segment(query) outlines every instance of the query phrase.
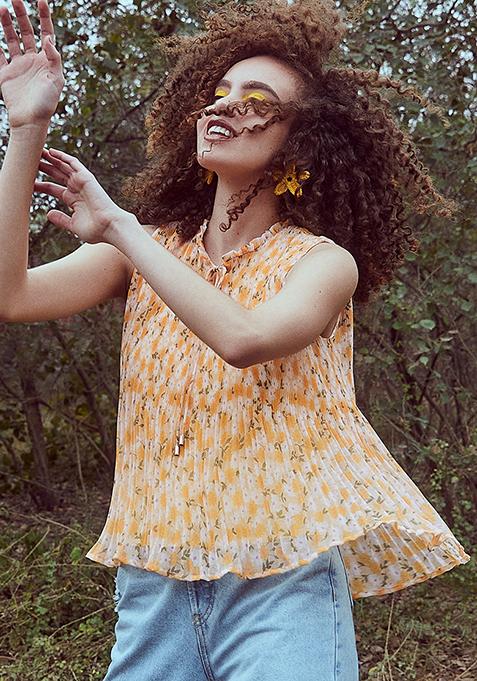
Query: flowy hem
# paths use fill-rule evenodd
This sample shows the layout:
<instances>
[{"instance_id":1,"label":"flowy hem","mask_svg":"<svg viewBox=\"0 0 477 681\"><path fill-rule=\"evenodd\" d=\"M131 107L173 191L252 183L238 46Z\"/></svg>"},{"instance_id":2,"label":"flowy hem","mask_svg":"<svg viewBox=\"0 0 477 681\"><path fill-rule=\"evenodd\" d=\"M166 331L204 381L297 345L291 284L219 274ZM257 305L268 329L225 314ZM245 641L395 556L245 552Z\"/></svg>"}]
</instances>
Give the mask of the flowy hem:
<instances>
[{"instance_id":1,"label":"flowy hem","mask_svg":"<svg viewBox=\"0 0 477 681\"><path fill-rule=\"evenodd\" d=\"M382 520L340 540L321 545L314 550L304 552L298 560L285 562L278 567L271 567L255 571L247 571L237 565L239 563L251 565L250 558L240 559L223 567L218 573L212 574L207 570L197 573L187 573L178 571L176 566L171 565L168 569L158 564L151 552L142 558L131 557L116 547L101 544L101 538L88 552L85 557L108 567L117 567L122 564L126 564L154 572L172 578L188 581L204 580L209 581L215 580L230 572L244 579L254 579L282 573L309 563L324 551L330 550L334 546L339 545L347 571L350 588L353 599L375 596L383 596L435 577L461 564L467 563L471 558L450 530L440 532L417 528L411 529L395 519ZM361 561L369 562L368 555L360 553L360 540L362 540L365 551L369 551L370 539L364 540L366 536L383 528L383 534L386 526L390 526L389 535L393 534L410 545L400 555L404 575L397 580L392 581L393 574L384 563L380 575L389 583L379 586L365 583L367 579L360 570ZM419 552L415 559L419 559L420 571L412 571L409 553L411 546L413 551Z\"/></svg>"}]
</instances>

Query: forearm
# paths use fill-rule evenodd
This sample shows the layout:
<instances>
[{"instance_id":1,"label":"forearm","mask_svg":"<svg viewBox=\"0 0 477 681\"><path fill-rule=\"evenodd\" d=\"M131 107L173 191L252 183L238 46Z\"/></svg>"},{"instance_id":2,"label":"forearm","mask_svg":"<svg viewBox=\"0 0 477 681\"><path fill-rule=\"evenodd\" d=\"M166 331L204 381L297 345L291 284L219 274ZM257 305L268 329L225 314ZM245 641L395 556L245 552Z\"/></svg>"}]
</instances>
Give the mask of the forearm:
<instances>
[{"instance_id":1,"label":"forearm","mask_svg":"<svg viewBox=\"0 0 477 681\"><path fill-rule=\"evenodd\" d=\"M7 149L0 173L0 310L7 309L10 300L20 288L25 278L28 264L28 247L30 212L34 182L37 175L42 150L44 146L50 122L46 122L11 130Z\"/></svg>"},{"instance_id":2,"label":"forearm","mask_svg":"<svg viewBox=\"0 0 477 681\"><path fill-rule=\"evenodd\" d=\"M249 314L247 309L207 281L194 270L175 256L145 232L132 214L123 220L114 222L108 230L107 240L126 255L149 284L169 307L190 330L228 363L233 364L241 357L251 335Z\"/></svg>"}]
</instances>

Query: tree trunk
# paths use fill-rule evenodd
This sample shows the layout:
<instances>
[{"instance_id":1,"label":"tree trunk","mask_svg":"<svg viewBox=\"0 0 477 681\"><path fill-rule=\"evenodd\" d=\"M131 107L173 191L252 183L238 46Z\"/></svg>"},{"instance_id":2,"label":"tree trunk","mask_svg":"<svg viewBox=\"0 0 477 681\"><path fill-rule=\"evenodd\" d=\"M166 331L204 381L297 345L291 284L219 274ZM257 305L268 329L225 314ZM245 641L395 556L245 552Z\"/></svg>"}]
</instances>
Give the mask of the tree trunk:
<instances>
[{"instance_id":1,"label":"tree trunk","mask_svg":"<svg viewBox=\"0 0 477 681\"><path fill-rule=\"evenodd\" d=\"M34 379L31 374L21 371L20 376L20 382L23 395L22 407L26 420L32 448L35 480L41 484L30 486L30 493L38 508L44 510L51 510L57 505L57 497L55 492L50 486L49 470L40 407Z\"/></svg>"}]
</instances>

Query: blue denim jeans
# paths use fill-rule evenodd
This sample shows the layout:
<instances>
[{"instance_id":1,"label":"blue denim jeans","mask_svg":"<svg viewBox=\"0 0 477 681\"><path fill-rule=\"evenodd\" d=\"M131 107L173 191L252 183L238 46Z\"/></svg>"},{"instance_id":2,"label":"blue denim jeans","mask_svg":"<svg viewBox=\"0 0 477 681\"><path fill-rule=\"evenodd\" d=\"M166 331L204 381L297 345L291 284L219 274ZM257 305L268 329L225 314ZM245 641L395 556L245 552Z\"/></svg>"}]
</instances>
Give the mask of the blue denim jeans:
<instances>
[{"instance_id":1,"label":"blue denim jeans","mask_svg":"<svg viewBox=\"0 0 477 681\"><path fill-rule=\"evenodd\" d=\"M320 554L308 564L281 573L246 580L233 573L227 573L216 580L179 580L127 565L120 566L117 571L115 600L118 616L115 630L116 640L111 652L111 662L104 681L359 681L358 660L353 615L353 604L346 571L338 546Z\"/></svg>"}]
</instances>

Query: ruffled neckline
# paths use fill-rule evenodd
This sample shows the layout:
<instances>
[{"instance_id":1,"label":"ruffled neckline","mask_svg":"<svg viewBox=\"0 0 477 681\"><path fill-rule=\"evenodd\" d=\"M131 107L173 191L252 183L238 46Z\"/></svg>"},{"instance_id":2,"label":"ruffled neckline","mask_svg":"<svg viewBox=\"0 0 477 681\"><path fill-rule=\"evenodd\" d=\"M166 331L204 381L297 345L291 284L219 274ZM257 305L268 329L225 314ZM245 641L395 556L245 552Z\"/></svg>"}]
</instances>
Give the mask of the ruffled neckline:
<instances>
[{"instance_id":1,"label":"ruffled neckline","mask_svg":"<svg viewBox=\"0 0 477 681\"><path fill-rule=\"evenodd\" d=\"M261 234L253 238L238 248L229 251L222 255L222 260L223 264L232 259L256 250L268 241L272 236L280 231L288 225L287 221L279 221L276 222L269 227ZM207 229L209 221L207 217L202 223L198 231L194 237L197 243L200 253L215 267L221 267L212 261L204 245L204 235Z\"/></svg>"}]
</instances>

